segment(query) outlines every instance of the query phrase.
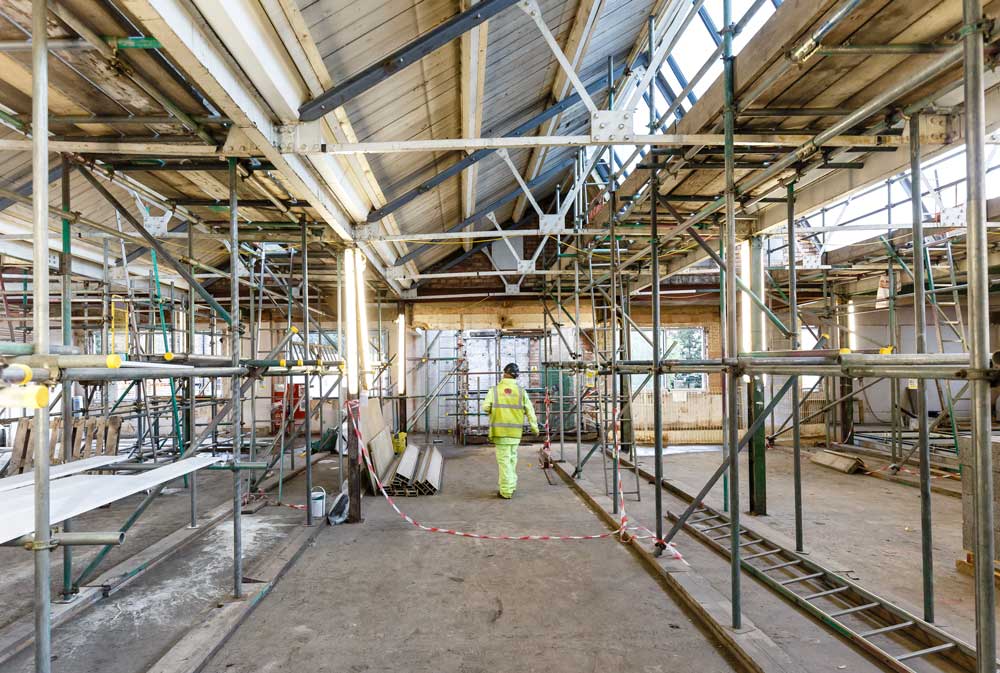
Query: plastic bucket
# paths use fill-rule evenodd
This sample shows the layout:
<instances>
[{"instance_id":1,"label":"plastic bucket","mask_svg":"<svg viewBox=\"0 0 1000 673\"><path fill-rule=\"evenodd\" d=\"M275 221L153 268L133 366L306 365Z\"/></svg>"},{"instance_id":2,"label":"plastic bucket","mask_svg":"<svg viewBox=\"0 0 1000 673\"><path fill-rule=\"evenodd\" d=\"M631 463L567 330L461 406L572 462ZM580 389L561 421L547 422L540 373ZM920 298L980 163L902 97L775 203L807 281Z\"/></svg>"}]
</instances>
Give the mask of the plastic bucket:
<instances>
[{"instance_id":1,"label":"plastic bucket","mask_svg":"<svg viewBox=\"0 0 1000 673\"><path fill-rule=\"evenodd\" d=\"M326 504L327 492L321 487L314 487L310 495L310 501L311 513L313 518L320 518L326 516Z\"/></svg>"}]
</instances>

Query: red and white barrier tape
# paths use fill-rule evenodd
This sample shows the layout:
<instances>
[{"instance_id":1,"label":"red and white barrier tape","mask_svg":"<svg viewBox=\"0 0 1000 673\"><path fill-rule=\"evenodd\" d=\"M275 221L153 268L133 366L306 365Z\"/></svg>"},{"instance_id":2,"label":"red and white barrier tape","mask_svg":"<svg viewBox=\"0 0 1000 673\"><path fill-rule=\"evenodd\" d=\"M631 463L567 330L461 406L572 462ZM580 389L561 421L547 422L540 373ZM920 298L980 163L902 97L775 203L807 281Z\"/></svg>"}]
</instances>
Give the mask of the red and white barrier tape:
<instances>
[{"instance_id":1,"label":"red and white barrier tape","mask_svg":"<svg viewBox=\"0 0 1000 673\"><path fill-rule=\"evenodd\" d=\"M360 403L356 400L347 401L346 408L353 421L353 428L359 443L359 463L363 461L376 483L379 490L389 505L399 516L412 525L427 532L447 534L465 538L512 541L518 540L529 541L562 541L591 540L609 538L627 532L629 528L619 474L619 502L621 514L620 525L616 530L599 534L583 535L500 535L469 532L426 525L417 521L402 511L387 492L374 467L360 431ZM671 545L667 544L667 548L675 559L682 559L680 553ZM636 530L642 527L631 527Z\"/></svg>"}]
</instances>

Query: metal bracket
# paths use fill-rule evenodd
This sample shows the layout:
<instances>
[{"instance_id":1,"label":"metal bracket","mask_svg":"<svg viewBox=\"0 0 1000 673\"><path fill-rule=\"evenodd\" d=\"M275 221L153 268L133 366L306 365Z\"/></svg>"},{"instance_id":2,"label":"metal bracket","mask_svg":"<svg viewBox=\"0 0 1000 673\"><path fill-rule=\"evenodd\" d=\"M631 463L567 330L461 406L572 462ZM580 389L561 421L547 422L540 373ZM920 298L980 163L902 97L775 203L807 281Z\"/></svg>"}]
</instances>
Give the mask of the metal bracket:
<instances>
[{"instance_id":1,"label":"metal bracket","mask_svg":"<svg viewBox=\"0 0 1000 673\"><path fill-rule=\"evenodd\" d=\"M248 156L257 151L255 147L243 130L233 125L229 130L225 141L223 145L221 154L228 156L233 156L237 155L244 156Z\"/></svg>"},{"instance_id":2,"label":"metal bracket","mask_svg":"<svg viewBox=\"0 0 1000 673\"><path fill-rule=\"evenodd\" d=\"M323 136L321 122L317 120L313 122L301 122L277 126L278 138L277 146L280 152L288 154L298 153L319 152L325 151L326 143Z\"/></svg>"},{"instance_id":3,"label":"metal bracket","mask_svg":"<svg viewBox=\"0 0 1000 673\"><path fill-rule=\"evenodd\" d=\"M625 142L629 141L634 134L632 116L631 111L623 110L599 110L591 113L591 139L596 142L620 141Z\"/></svg>"},{"instance_id":4,"label":"metal bracket","mask_svg":"<svg viewBox=\"0 0 1000 673\"><path fill-rule=\"evenodd\" d=\"M941 145L948 144L954 141L958 133L960 120L956 115L946 114L920 114L920 139L923 144ZM902 134L907 138L910 121L908 119Z\"/></svg>"},{"instance_id":5,"label":"metal bracket","mask_svg":"<svg viewBox=\"0 0 1000 673\"><path fill-rule=\"evenodd\" d=\"M533 259L526 260L517 260L517 274L524 274L531 273L535 271L535 263Z\"/></svg>"},{"instance_id":6,"label":"metal bracket","mask_svg":"<svg viewBox=\"0 0 1000 673\"><path fill-rule=\"evenodd\" d=\"M377 241L381 235L381 228L379 223L361 223L354 225L353 232L354 240L358 242Z\"/></svg>"},{"instance_id":7,"label":"metal bracket","mask_svg":"<svg viewBox=\"0 0 1000 673\"><path fill-rule=\"evenodd\" d=\"M385 270L385 276L386 280L401 280L410 277L411 273L406 270L405 266L387 266Z\"/></svg>"},{"instance_id":8,"label":"metal bracket","mask_svg":"<svg viewBox=\"0 0 1000 673\"><path fill-rule=\"evenodd\" d=\"M126 284L129 279L127 269L123 266L119 265L109 267L109 280L114 281L119 281Z\"/></svg>"},{"instance_id":9,"label":"metal bracket","mask_svg":"<svg viewBox=\"0 0 1000 673\"><path fill-rule=\"evenodd\" d=\"M565 228L563 215L557 214L541 214L538 219L539 231L543 234L551 234L553 235L561 233Z\"/></svg>"},{"instance_id":10,"label":"metal bracket","mask_svg":"<svg viewBox=\"0 0 1000 673\"><path fill-rule=\"evenodd\" d=\"M958 227L965 228L967 225L966 210L967 203L962 203L954 207L944 209L941 213L940 222L943 227Z\"/></svg>"},{"instance_id":11,"label":"metal bracket","mask_svg":"<svg viewBox=\"0 0 1000 673\"><path fill-rule=\"evenodd\" d=\"M521 291L520 284L516 283L505 283L505 294L510 295L518 295Z\"/></svg>"},{"instance_id":12,"label":"metal bracket","mask_svg":"<svg viewBox=\"0 0 1000 673\"><path fill-rule=\"evenodd\" d=\"M133 194L138 210L142 216L143 226L152 236L162 238L168 234L168 225L173 216L173 212L167 211L162 214L157 216L153 216L144 202L140 199L138 195Z\"/></svg>"},{"instance_id":13,"label":"metal bracket","mask_svg":"<svg viewBox=\"0 0 1000 673\"><path fill-rule=\"evenodd\" d=\"M414 300L417 299L417 288L409 288L407 289L403 289L399 292L402 299Z\"/></svg>"}]
</instances>

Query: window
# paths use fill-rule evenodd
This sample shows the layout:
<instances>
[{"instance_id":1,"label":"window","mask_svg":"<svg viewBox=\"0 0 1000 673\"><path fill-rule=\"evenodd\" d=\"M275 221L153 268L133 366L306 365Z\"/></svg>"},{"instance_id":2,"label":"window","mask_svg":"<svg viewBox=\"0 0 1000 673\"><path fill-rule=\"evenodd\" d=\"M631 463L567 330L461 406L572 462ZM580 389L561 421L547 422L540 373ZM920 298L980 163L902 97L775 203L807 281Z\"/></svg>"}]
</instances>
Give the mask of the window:
<instances>
[{"instance_id":1,"label":"window","mask_svg":"<svg viewBox=\"0 0 1000 673\"><path fill-rule=\"evenodd\" d=\"M813 332L807 327L801 327L799 338L800 350L807 350L812 349L816 346L817 340ZM820 377L813 375L802 375L799 377L800 389L808 391L816 384Z\"/></svg>"},{"instance_id":2,"label":"window","mask_svg":"<svg viewBox=\"0 0 1000 673\"><path fill-rule=\"evenodd\" d=\"M705 358L705 330L699 326L689 328L661 328L661 349L668 359L699 360ZM664 382L665 390L707 390L705 375L701 373L667 374ZM652 360L652 348L649 341L652 337L652 329L643 329L641 334L633 328L631 338L631 348L632 358L636 360ZM634 394L647 378L644 373L631 376L632 389ZM653 385L647 381L645 390L651 390Z\"/></svg>"},{"instance_id":3,"label":"window","mask_svg":"<svg viewBox=\"0 0 1000 673\"><path fill-rule=\"evenodd\" d=\"M669 328L664 330L664 346L670 353L670 359L691 360L705 359L705 329L700 327L693 328ZM674 390L706 390L706 378L704 373L679 373L667 375L667 388Z\"/></svg>"}]
</instances>

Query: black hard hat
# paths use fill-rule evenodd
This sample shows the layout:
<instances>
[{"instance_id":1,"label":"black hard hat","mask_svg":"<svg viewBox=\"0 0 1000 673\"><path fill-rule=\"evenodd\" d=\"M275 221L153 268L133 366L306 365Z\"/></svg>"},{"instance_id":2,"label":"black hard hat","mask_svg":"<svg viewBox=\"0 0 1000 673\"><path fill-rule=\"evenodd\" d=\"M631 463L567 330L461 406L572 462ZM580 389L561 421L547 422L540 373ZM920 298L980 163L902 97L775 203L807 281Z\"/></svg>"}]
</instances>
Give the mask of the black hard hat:
<instances>
[{"instance_id":1,"label":"black hard hat","mask_svg":"<svg viewBox=\"0 0 1000 673\"><path fill-rule=\"evenodd\" d=\"M503 370L504 373L516 377L521 373L517 364L512 362L506 365Z\"/></svg>"}]
</instances>

